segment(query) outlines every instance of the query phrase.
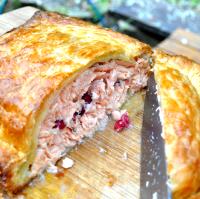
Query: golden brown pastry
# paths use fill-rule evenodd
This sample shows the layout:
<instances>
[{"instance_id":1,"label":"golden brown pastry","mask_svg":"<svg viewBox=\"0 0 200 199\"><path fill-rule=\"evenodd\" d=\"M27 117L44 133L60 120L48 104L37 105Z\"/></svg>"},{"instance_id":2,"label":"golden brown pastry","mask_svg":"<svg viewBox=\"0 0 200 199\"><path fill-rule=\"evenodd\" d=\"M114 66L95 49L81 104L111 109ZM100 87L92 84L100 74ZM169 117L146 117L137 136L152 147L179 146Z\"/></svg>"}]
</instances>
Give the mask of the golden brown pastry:
<instances>
[{"instance_id":1,"label":"golden brown pastry","mask_svg":"<svg viewBox=\"0 0 200 199\"><path fill-rule=\"evenodd\" d=\"M163 127L163 136L165 140L165 148L168 167L168 172L170 179L169 181L173 192L173 198L183 199L188 197L200 188L200 65L187 58L180 56L171 56L157 50L154 55L155 57L155 64L154 68L155 76L158 88L158 94L160 98L161 111L161 115Z\"/></svg>"},{"instance_id":2,"label":"golden brown pastry","mask_svg":"<svg viewBox=\"0 0 200 199\"><path fill-rule=\"evenodd\" d=\"M127 36L72 18L64 17L54 13L38 12L26 24L0 37L0 183L3 188L8 191L15 192L19 190L29 181L48 167L52 169L57 160L63 156L70 148L79 143L86 137L90 137L97 130L102 130L107 121L109 116L116 113L127 98L127 92L133 93L146 86L147 79L150 68L150 60L151 50L149 46Z\"/></svg>"}]
</instances>

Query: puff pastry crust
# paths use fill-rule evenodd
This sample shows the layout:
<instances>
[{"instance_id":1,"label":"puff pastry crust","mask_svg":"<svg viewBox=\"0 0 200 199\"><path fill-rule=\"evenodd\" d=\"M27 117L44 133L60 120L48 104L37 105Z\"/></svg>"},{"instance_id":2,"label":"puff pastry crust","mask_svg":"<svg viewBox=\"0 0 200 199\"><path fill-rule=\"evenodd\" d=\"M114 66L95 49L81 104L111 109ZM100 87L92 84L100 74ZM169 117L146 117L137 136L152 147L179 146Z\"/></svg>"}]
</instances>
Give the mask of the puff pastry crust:
<instances>
[{"instance_id":1,"label":"puff pastry crust","mask_svg":"<svg viewBox=\"0 0 200 199\"><path fill-rule=\"evenodd\" d=\"M28 176L28 167L34 159L37 145L37 137L40 124L47 110L52 98L60 91L62 87L71 81L82 71L99 61L107 61L113 59L118 59L126 61L132 61L134 57L140 56L142 54L151 54L151 50L149 46L129 37L91 24L77 19L66 17L53 13L41 12L37 12L26 24L0 37L0 182L4 189L14 192L18 190L30 180Z\"/></svg>"},{"instance_id":2,"label":"puff pastry crust","mask_svg":"<svg viewBox=\"0 0 200 199\"><path fill-rule=\"evenodd\" d=\"M165 141L166 156L168 165L168 172L173 193L173 198L179 198L183 199L186 198L197 191L200 187L200 65L189 59L181 56L174 56L168 55L158 50L154 53L155 60L155 64L154 68L155 76L158 87L158 93L160 97L161 115L163 126L163 134Z\"/></svg>"}]
</instances>

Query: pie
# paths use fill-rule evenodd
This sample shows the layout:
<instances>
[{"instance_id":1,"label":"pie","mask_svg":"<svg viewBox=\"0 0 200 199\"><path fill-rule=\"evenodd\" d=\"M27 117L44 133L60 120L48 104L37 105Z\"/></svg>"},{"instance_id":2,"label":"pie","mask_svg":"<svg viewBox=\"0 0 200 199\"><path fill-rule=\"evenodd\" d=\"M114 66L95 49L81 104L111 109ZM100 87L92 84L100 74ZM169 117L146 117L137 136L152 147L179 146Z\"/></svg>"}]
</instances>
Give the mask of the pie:
<instances>
[{"instance_id":1,"label":"pie","mask_svg":"<svg viewBox=\"0 0 200 199\"><path fill-rule=\"evenodd\" d=\"M39 11L25 24L18 28L0 37L0 183L4 190L15 193L24 187L29 181L49 167L53 165L69 151L74 146L81 143L85 138L90 137L98 130L103 130L111 116L117 112L129 96L140 90L146 86L148 77L152 62L151 57L152 52L149 46L129 37L113 31L99 27L77 19L62 16L58 14Z\"/></svg>"}]
</instances>

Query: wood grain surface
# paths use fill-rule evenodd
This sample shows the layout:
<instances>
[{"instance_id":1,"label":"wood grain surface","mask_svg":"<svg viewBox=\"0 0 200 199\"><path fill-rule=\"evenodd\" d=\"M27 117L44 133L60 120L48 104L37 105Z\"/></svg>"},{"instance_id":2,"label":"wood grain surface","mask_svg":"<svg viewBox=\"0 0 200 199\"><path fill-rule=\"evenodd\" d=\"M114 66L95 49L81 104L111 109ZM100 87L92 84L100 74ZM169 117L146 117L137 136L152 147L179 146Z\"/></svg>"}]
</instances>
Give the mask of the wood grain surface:
<instances>
[{"instance_id":1,"label":"wood grain surface","mask_svg":"<svg viewBox=\"0 0 200 199\"><path fill-rule=\"evenodd\" d=\"M170 53L175 54L183 55L192 59L199 63L200 63L200 35L190 32L187 30L182 29L178 29L172 33L169 37L158 45L157 48L160 48Z\"/></svg>"},{"instance_id":2,"label":"wood grain surface","mask_svg":"<svg viewBox=\"0 0 200 199\"><path fill-rule=\"evenodd\" d=\"M140 170L140 134L142 122L143 109L144 103L145 91L142 91L130 99L123 107L128 110L133 127L132 128L121 133L117 133L113 131L113 122L110 122L108 126L104 132L97 133L92 139L88 140L83 144L79 146L69 153L68 157L74 160L75 164L72 168L63 170L62 167L59 167L60 172L56 175L46 173L33 185L26 188L23 193L27 199L82 199L124 199L139 198ZM169 38L157 46L171 53L182 54L187 56L200 62L200 37L197 35L184 30L178 29ZM22 24L32 16L37 9L30 7L25 7L15 11L1 15L0 18L0 35Z\"/></svg>"}]
</instances>

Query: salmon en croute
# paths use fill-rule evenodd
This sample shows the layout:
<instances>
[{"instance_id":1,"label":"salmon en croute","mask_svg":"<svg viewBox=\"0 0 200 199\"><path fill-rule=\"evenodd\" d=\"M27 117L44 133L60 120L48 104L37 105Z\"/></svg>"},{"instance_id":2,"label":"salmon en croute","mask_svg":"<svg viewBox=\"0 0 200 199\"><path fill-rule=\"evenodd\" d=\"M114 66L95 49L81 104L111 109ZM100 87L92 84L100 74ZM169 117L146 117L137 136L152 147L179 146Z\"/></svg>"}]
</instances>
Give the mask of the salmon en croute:
<instances>
[{"instance_id":1,"label":"salmon en croute","mask_svg":"<svg viewBox=\"0 0 200 199\"><path fill-rule=\"evenodd\" d=\"M41 12L37 12L27 23L16 29L0 37L0 183L2 188L9 192L16 192L21 189L32 179L43 172L48 167L55 164L62 157L74 146L82 142L84 138L91 137L96 131L103 130L111 116L118 111L129 95L133 94L146 86L149 73L151 66L151 47L127 36L91 24L77 19L62 16L55 13Z\"/></svg>"}]
</instances>

